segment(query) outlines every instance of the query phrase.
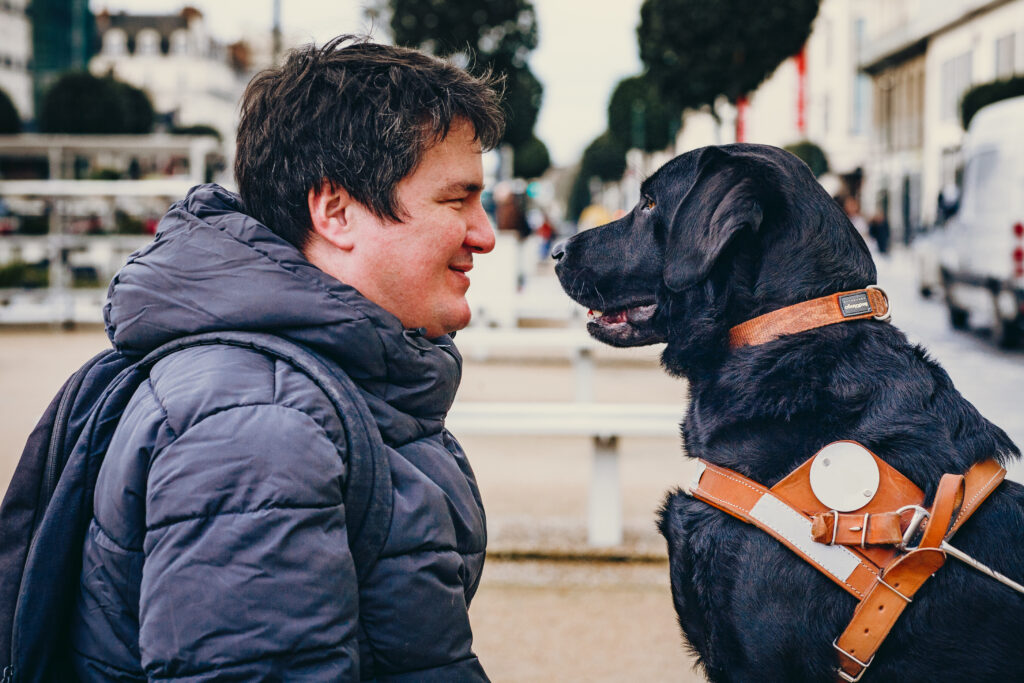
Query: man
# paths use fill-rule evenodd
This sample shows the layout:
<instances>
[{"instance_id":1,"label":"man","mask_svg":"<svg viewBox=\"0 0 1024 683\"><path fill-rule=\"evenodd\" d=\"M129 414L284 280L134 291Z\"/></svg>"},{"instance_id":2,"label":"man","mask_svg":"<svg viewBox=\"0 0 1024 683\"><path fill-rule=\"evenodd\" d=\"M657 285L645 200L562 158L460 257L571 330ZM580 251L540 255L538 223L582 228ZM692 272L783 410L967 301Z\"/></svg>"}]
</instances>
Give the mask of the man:
<instances>
[{"instance_id":1,"label":"man","mask_svg":"<svg viewBox=\"0 0 1024 683\"><path fill-rule=\"evenodd\" d=\"M461 360L447 335L470 322L465 295L475 255L492 250L495 238L479 200L483 187L481 152L498 144L504 123L492 84L420 52L341 38L319 49L311 46L291 53L283 65L255 76L244 95L235 167L241 198L213 185L196 187L162 219L155 241L132 257L112 283L105 318L115 347L139 355L173 339L202 332L247 330L272 333L301 343L355 381L373 414L387 451L393 486L393 513L385 546L366 578L358 582L347 543L346 508L341 492L349 461L342 422L325 396L305 374L253 350L224 345L185 349L159 362L134 396L118 426L98 478L72 638L76 670L82 679L478 681L487 679L472 649L467 609L480 580L485 544L484 515L474 477L461 448L442 427L461 375Z\"/></svg>"}]
</instances>

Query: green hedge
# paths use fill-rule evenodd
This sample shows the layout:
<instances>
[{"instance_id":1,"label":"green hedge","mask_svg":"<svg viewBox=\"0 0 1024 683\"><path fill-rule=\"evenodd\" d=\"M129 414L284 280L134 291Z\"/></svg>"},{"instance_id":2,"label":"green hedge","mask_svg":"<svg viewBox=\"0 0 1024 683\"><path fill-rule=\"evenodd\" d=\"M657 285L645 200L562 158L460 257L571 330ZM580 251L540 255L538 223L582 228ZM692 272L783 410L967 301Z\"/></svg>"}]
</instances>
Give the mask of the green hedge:
<instances>
[{"instance_id":1,"label":"green hedge","mask_svg":"<svg viewBox=\"0 0 1024 683\"><path fill-rule=\"evenodd\" d=\"M822 149L816 144L807 140L785 145L784 149L801 159L811 170L815 177L820 177L829 171L829 165L827 157Z\"/></svg>"},{"instance_id":2,"label":"green hedge","mask_svg":"<svg viewBox=\"0 0 1024 683\"><path fill-rule=\"evenodd\" d=\"M966 130L974 116L982 107L1003 100L1024 95L1024 77L1020 76L1010 78L977 85L968 90L964 95L961 101L960 109L962 126Z\"/></svg>"}]
</instances>

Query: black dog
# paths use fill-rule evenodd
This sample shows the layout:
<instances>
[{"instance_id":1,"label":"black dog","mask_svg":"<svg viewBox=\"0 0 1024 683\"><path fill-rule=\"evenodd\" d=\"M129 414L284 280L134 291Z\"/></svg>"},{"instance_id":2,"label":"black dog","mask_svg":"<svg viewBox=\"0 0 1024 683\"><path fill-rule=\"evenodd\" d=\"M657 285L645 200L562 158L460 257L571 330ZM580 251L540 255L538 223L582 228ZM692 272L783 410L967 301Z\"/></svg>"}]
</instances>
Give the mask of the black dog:
<instances>
[{"instance_id":1,"label":"black dog","mask_svg":"<svg viewBox=\"0 0 1024 683\"><path fill-rule=\"evenodd\" d=\"M571 238L554 252L560 284L574 300L597 311L587 326L593 336L616 347L668 342L661 360L669 373L689 379L690 405L682 430L686 452L771 486L833 440L859 441L919 486L930 501L942 473L962 473L980 460L1019 458L1019 449L956 391L946 373L892 325L868 319L790 334L764 344L729 349L729 328L767 312L826 295L874 284L877 273L865 244L840 209L797 158L773 147L740 144L700 149L675 158L642 184L640 205L622 219ZM658 526L668 542L672 588L679 624L709 678L715 681L836 681L837 654L831 644L849 622L857 601L767 534L678 491L668 495ZM916 594L863 676L865 681L1024 681L1024 596L951 559ZM955 536L955 545L1014 579L1024 580L1024 486L1005 481Z\"/></svg>"}]
</instances>

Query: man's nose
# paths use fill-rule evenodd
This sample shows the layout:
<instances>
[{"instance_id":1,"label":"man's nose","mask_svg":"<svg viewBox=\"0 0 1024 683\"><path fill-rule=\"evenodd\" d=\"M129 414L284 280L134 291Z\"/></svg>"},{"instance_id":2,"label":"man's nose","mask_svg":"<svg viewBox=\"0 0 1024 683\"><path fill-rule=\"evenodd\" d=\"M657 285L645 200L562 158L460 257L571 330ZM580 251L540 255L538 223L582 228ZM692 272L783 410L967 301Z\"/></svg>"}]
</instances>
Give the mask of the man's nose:
<instances>
[{"instance_id":1,"label":"man's nose","mask_svg":"<svg viewBox=\"0 0 1024 683\"><path fill-rule=\"evenodd\" d=\"M553 245L551 252L551 257L557 261L561 261L565 254L565 247L567 240L563 240Z\"/></svg>"},{"instance_id":2,"label":"man's nose","mask_svg":"<svg viewBox=\"0 0 1024 683\"><path fill-rule=\"evenodd\" d=\"M469 223L465 242L466 246L476 253L487 253L493 250L495 245L496 239L494 230L486 213L481 204L478 206Z\"/></svg>"}]
</instances>

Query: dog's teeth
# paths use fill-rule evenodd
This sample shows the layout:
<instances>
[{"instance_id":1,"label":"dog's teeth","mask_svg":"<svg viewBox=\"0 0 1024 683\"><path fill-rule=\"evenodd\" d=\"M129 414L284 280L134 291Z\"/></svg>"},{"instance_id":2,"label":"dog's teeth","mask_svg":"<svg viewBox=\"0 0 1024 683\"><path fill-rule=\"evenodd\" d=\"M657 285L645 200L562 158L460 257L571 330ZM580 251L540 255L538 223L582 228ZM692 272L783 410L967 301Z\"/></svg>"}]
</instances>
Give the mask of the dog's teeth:
<instances>
[{"instance_id":1,"label":"dog's teeth","mask_svg":"<svg viewBox=\"0 0 1024 683\"><path fill-rule=\"evenodd\" d=\"M602 311L592 309L588 311L588 316L596 318L596 317L600 317L604 314L603 313Z\"/></svg>"}]
</instances>

